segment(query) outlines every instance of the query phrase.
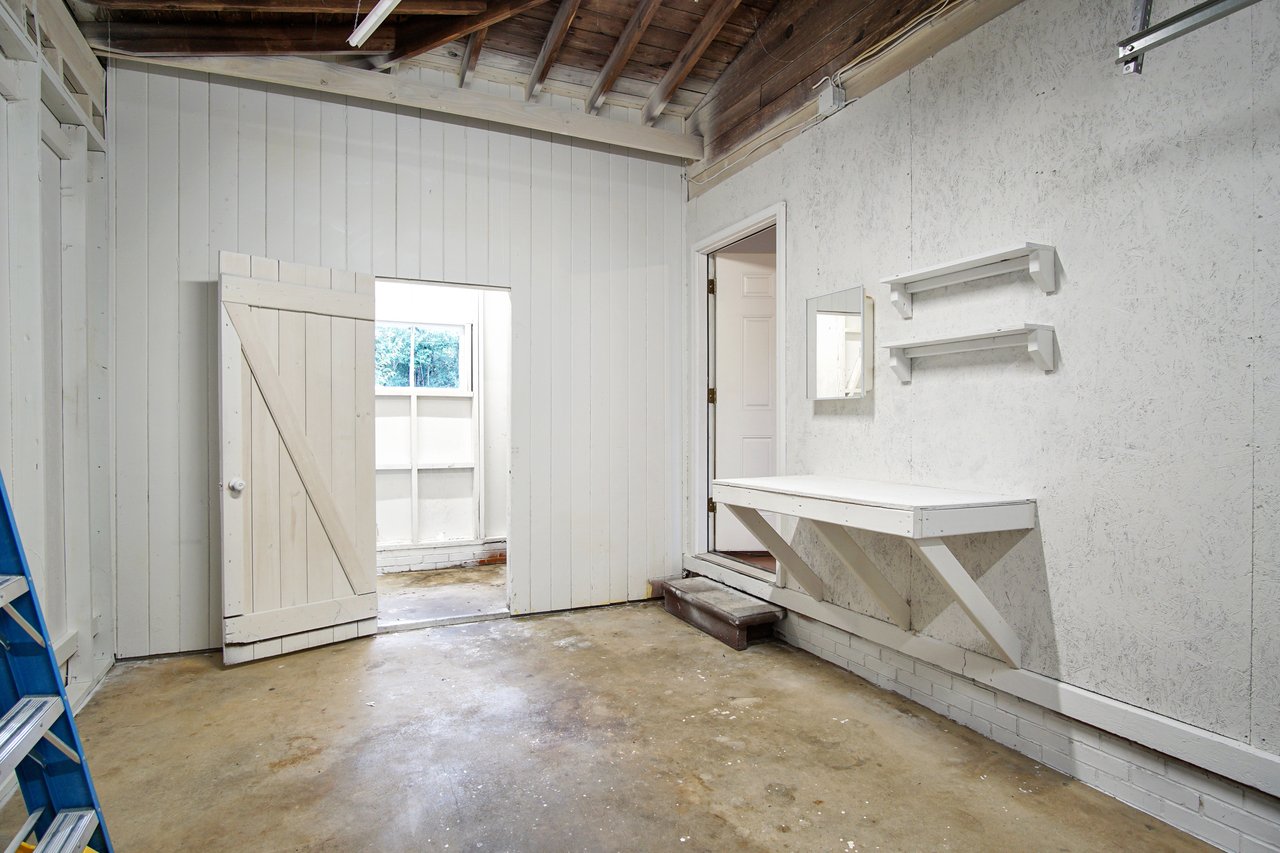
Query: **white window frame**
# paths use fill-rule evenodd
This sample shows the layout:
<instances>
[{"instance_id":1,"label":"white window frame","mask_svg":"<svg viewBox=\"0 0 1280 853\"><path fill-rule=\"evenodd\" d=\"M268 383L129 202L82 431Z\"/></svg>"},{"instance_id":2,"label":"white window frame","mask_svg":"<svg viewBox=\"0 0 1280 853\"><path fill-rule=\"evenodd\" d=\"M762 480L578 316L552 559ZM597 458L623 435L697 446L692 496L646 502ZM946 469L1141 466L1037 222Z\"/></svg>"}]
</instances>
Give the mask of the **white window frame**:
<instances>
[{"instance_id":1,"label":"white window frame","mask_svg":"<svg viewBox=\"0 0 1280 853\"><path fill-rule=\"evenodd\" d=\"M444 330L461 329L459 348L459 382L465 386L456 389L409 386L389 386L375 385L375 396L427 396L450 397L471 397L475 394L476 377L474 366L476 362L474 325L467 323L430 323L387 321L375 321L375 346L378 327L393 326L415 329L419 328ZM415 347L410 346L409 378L411 383L414 375L414 355Z\"/></svg>"}]
</instances>

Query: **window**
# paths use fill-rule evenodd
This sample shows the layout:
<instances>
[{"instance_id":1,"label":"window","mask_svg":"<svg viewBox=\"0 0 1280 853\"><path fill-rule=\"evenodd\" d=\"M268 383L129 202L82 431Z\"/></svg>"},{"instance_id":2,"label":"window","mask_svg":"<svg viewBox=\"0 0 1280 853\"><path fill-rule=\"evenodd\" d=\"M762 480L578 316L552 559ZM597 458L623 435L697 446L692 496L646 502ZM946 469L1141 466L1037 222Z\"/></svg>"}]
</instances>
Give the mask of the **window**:
<instances>
[{"instance_id":1,"label":"window","mask_svg":"<svg viewBox=\"0 0 1280 853\"><path fill-rule=\"evenodd\" d=\"M470 328L462 325L422 325L379 323L375 325L375 384L380 388L409 388L471 391L470 358Z\"/></svg>"}]
</instances>

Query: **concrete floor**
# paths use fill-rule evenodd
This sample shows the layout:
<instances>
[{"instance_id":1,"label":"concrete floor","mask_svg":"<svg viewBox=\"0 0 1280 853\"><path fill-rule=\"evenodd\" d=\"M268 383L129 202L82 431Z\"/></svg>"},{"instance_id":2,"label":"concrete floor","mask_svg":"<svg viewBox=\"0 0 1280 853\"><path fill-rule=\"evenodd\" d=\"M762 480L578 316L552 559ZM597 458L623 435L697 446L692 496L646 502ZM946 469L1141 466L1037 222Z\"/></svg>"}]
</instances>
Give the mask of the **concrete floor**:
<instances>
[{"instance_id":1,"label":"concrete floor","mask_svg":"<svg viewBox=\"0 0 1280 853\"><path fill-rule=\"evenodd\" d=\"M378 576L379 613L378 622L379 631L396 631L502 618L508 615L505 563L478 567L391 573Z\"/></svg>"},{"instance_id":2,"label":"concrete floor","mask_svg":"<svg viewBox=\"0 0 1280 853\"><path fill-rule=\"evenodd\" d=\"M389 634L226 669L210 654L119 665L78 719L111 830L121 852L186 850L323 851L519 851L1204 850L1189 836L805 653L771 642L738 653L665 614L657 604L643 604ZM10 828L20 820L20 806L12 802L0 818Z\"/></svg>"}]
</instances>

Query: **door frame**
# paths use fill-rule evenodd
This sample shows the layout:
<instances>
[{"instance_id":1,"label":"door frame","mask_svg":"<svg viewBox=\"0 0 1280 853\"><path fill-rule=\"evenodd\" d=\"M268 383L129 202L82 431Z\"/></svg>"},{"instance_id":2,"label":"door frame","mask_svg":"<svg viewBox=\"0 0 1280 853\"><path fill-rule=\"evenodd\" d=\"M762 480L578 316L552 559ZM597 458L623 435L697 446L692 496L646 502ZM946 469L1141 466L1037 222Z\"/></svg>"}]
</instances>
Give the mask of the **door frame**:
<instances>
[{"instance_id":1,"label":"door frame","mask_svg":"<svg viewBox=\"0 0 1280 853\"><path fill-rule=\"evenodd\" d=\"M785 430L786 372L785 368L786 290L786 203L779 202L714 233L693 244L691 251L690 305L689 414L687 489L687 523L685 527L685 554L692 555L706 553L709 547L711 519L707 509L710 493L710 421L706 396L710 374L707 294L705 285L708 275L711 255L742 239L772 226L775 230L776 370L776 442L775 463L777 472L785 470Z\"/></svg>"},{"instance_id":2,"label":"door frame","mask_svg":"<svg viewBox=\"0 0 1280 853\"><path fill-rule=\"evenodd\" d=\"M476 506L476 539L452 541L446 543L462 548L481 546L503 539L506 544L506 560L505 583L507 607L512 610L512 522L510 506L515 480L509 450L507 475L508 505L507 530L505 537L487 537L484 532L485 466L482 444L484 435L483 407L476 389L480 384L484 363L482 333L477 335L473 329L472 340L473 401L473 438L476 458L473 470L473 478ZM457 281L444 279L409 278L400 276L375 275L375 336L377 323L377 283L384 282L484 291L505 292L508 297L510 316L508 343L514 364L514 344L516 332L516 293L511 285ZM514 426L516 421L513 367L510 372L507 393L509 427L508 438L510 446L515 444ZM377 551L437 547L445 543L415 543L406 545L375 546ZM415 484L413 503L415 513L417 504L417 489ZM483 327L483 318L478 316L477 328Z\"/></svg>"}]
</instances>

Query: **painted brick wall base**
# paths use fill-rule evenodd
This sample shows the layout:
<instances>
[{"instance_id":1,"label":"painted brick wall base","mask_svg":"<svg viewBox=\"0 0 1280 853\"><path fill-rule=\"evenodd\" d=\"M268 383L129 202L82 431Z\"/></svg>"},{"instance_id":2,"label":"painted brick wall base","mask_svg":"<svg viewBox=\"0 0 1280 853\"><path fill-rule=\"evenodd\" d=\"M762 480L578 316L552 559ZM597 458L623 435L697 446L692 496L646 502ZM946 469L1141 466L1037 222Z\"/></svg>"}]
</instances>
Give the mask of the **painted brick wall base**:
<instances>
[{"instance_id":1,"label":"painted brick wall base","mask_svg":"<svg viewBox=\"0 0 1280 853\"><path fill-rule=\"evenodd\" d=\"M1244 853L1280 853L1280 800L1017 698L937 668L828 625L792 612L779 625L778 634L790 643L850 671L879 687L899 693L954 721L1222 849Z\"/></svg>"},{"instance_id":2,"label":"painted brick wall base","mask_svg":"<svg viewBox=\"0 0 1280 853\"><path fill-rule=\"evenodd\" d=\"M507 546L506 539L481 543L442 543L437 545L379 549L377 556L377 569L380 574L459 567L468 567L505 561Z\"/></svg>"}]
</instances>

